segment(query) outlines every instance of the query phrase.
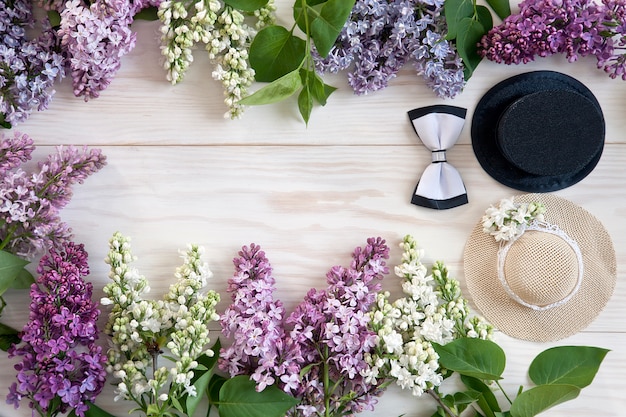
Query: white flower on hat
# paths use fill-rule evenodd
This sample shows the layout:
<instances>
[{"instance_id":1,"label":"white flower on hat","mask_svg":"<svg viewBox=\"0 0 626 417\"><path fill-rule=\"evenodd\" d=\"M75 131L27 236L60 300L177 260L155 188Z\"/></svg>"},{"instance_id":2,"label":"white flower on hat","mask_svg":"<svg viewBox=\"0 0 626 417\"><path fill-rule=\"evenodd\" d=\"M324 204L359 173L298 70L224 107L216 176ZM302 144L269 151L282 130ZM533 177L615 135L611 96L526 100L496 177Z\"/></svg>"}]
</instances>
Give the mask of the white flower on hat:
<instances>
[{"instance_id":1,"label":"white flower on hat","mask_svg":"<svg viewBox=\"0 0 626 417\"><path fill-rule=\"evenodd\" d=\"M493 236L497 242L508 241L514 238L520 234L524 227L534 220L543 221L543 215L545 212L545 206L539 202L523 203L514 203L513 198L509 199L502 199L497 207L491 206L486 210L482 220L483 231Z\"/></svg>"}]
</instances>

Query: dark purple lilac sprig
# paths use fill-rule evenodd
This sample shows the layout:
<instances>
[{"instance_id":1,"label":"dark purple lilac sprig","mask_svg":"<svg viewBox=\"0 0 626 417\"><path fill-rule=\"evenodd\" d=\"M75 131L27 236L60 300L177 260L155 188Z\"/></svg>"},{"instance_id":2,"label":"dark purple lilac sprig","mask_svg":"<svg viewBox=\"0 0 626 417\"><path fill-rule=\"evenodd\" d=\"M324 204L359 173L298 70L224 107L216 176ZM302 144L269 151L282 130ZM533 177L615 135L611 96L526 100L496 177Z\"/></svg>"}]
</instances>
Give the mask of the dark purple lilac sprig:
<instances>
[{"instance_id":1,"label":"dark purple lilac sprig","mask_svg":"<svg viewBox=\"0 0 626 417\"><path fill-rule=\"evenodd\" d=\"M18 357L22 360L15 365L18 380L10 386L7 402L18 408L23 399L27 400L34 413L48 417L66 413L73 409L78 416L83 416L88 407L85 402L93 402L104 386L106 375L104 365L107 357L96 343L99 333L97 322L100 311L92 300L93 285L83 279L89 274L87 255L82 244L69 242L59 250L53 249L41 259L37 271L39 275L30 292L31 298L29 320L21 332L21 343L9 348L9 357Z\"/></svg>"},{"instance_id":2,"label":"dark purple lilac sprig","mask_svg":"<svg viewBox=\"0 0 626 417\"><path fill-rule=\"evenodd\" d=\"M386 263L390 251L382 238L369 238L365 247L357 247L353 253L353 259L349 267L334 266L327 274L328 287L324 290L311 289L293 312L285 319L282 304L273 298L274 284L270 264L258 245L243 248L235 260L235 275L228 281L233 302L222 317L222 327L224 334L234 339L231 347L222 351L219 365L232 376L243 374L251 375L260 391L272 382L285 391L299 398L300 404L288 413L289 416L347 416L373 407L382 390L381 386L367 383L361 373L369 367L364 358L375 346L376 335L368 327L369 317L368 312L380 288L380 279L389 272Z\"/></svg>"},{"instance_id":3,"label":"dark purple lilac sprig","mask_svg":"<svg viewBox=\"0 0 626 417\"><path fill-rule=\"evenodd\" d=\"M27 38L27 30L32 29L35 24L31 2L27 0L15 0L11 2L0 2L0 123L6 128L24 121L34 110L46 110L54 93L53 84L64 76L64 60L59 48L56 36L47 19L41 22L40 35L32 39Z\"/></svg>"},{"instance_id":4,"label":"dark purple lilac sprig","mask_svg":"<svg viewBox=\"0 0 626 417\"><path fill-rule=\"evenodd\" d=\"M365 94L385 88L407 62L412 62L417 71L425 80L427 85L440 97L453 98L461 92L464 86L463 65L454 45L446 40L447 29L443 12L443 0L357 0L349 18L338 38L336 44L325 59L317 58L316 65L317 70L334 73L348 69L348 82L357 95Z\"/></svg>"},{"instance_id":5,"label":"dark purple lilac sprig","mask_svg":"<svg viewBox=\"0 0 626 417\"><path fill-rule=\"evenodd\" d=\"M61 249L71 239L71 230L60 218L60 211L71 199L73 186L99 170L106 164L106 158L99 149L77 148L72 146L58 147L57 151L38 163L38 169L33 172L26 172L20 164L29 160L34 148L32 138L14 131L13 137L0 134L0 217L0 249L29 260L51 248Z\"/></svg>"},{"instance_id":6,"label":"dark purple lilac sprig","mask_svg":"<svg viewBox=\"0 0 626 417\"><path fill-rule=\"evenodd\" d=\"M543 57L555 54L564 54L569 62L576 62L580 56L596 56L598 67L608 73L611 78L620 77L626 81L626 0L604 0L600 3L590 0L525 0L520 5L519 13L513 14L504 20L502 24L493 28L480 42L478 52L481 56L498 63L513 64L528 63L538 57Z\"/></svg>"}]
</instances>

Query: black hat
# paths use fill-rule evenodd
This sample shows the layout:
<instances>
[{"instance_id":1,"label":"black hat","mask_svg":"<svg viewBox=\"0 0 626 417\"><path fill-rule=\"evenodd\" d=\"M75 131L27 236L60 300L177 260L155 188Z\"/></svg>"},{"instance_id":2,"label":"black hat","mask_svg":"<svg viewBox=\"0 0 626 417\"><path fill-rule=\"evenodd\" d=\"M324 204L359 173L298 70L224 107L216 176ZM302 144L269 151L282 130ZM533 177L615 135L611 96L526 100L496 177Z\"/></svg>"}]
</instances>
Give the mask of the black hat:
<instances>
[{"instance_id":1,"label":"black hat","mask_svg":"<svg viewBox=\"0 0 626 417\"><path fill-rule=\"evenodd\" d=\"M605 125L603 114L597 99L587 87L577 80L567 75L552 71L537 71L520 74L507 79L494 86L481 98L474 112L471 129L472 144L474 152L482 168L498 182L515 189L530 192L551 192L571 186L586 177L597 165L604 147Z\"/></svg>"}]
</instances>

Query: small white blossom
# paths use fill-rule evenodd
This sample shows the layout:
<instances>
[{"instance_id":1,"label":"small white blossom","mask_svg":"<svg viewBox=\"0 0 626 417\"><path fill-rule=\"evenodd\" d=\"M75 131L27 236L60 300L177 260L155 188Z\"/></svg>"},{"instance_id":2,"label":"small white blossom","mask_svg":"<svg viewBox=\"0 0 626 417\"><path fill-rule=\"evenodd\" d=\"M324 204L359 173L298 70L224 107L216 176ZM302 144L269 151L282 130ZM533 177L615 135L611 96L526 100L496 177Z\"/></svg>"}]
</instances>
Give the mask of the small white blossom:
<instances>
[{"instance_id":1,"label":"small white blossom","mask_svg":"<svg viewBox=\"0 0 626 417\"><path fill-rule=\"evenodd\" d=\"M111 267L111 282L105 286L104 291L113 306L104 331L111 336L111 347L108 351L107 371L121 381L117 386L116 399L134 400L142 407L146 407L150 399L166 402L186 394L197 395L191 381L198 363L197 358L206 352L213 352L206 348L210 341L208 323L219 318L215 310L220 297L215 291L201 292L207 281L212 274L207 264L201 260L202 248L191 245L183 254L183 264L175 271L176 281L162 300L144 300L143 295L150 289L146 279L126 263L135 259L130 253L129 240L117 232L111 240L107 261ZM171 359L169 366L156 367L163 349L168 349L167 357Z\"/></svg>"},{"instance_id":2,"label":"small white blossom","mask_svg":"<svg viewBox=\"0 0 626 417\"><path fill-rule=\"evenodd\" d=\"M435 264L430 275L421 261L424 251L419 249L411 236L406 236L401 245L403 250L402 263L395 268L396 274L403 279L402 288L406 296L389 303L389 292L378 293L374 309L370 312L371 324L377 335L376 342L376 352L366 356L369 368L361 372L368 382L391 377L401 388L410 390L412 394L418 396L442 383L443 377L439 372L438 356L432 346L432 342L443 344L449 342L458 337L470 337L470 332L485 338L490 337L493 328L477 317L468 318L469 311L466 302L461 296L458 282L448 277L446 268L440 263Z\"/></svg>"},{"instance_id":3,"label":"small white blossom","mask_svg":"<svg viewBox=\"0 0 626 417\"><path fill-rule=\"evenodd\" d=\"M512 199L502 199L497 207L491 206L486 210L482 218L483 231L493 236L497 242L508 241L516 237L528 223L534 220L543 221L543 215L545 212L545 207L540 203L514 203Z\"/></svg>"}]
</instances>

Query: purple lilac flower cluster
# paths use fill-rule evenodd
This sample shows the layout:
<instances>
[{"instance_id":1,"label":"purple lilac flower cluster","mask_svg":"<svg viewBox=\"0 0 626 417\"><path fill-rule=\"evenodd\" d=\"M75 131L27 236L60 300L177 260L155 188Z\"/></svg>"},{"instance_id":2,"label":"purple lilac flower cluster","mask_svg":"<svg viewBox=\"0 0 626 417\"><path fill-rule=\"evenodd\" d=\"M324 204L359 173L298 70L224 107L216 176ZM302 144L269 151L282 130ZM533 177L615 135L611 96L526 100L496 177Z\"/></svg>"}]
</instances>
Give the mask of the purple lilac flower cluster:
<instances>
[{"instance_id":1,"label":"purple lilac flower cluster","mask_svg":"<svg viewBox=\"0 0 626 417\"><path fill-rule=\"evenodd\" d=\"M53 84L64 76L67 69L72 75L74 94L87 100L98 97L101 91L107 88L121 66L121 58L135 47L136 34L129 29L137 12L148 6L158 6L162 0L97 0L93 1L79 0L40 0L36 1L15 0L0 3L0 122L6 127L23 122L35 110L46 110L54 93ZM37 23L33 15L33 2L46 10L60 13L60 27L51 28L48 17ZM27 29L32 29L38 24L40 35L33 39L27 39Z\"/></svg>"},{"instance_id":2,"label":"purple lilac flower cluster","mask_svg":"<svg viewBox=\"0 0 626 417\"><path fill-rule=\"evenodd\" d=\"M31 1L25 0L16 0L8 2L0 2L0 122L4 120L3 124L10 126L24 121L32 111L46 109L54 92L53 84L64 76L64 61L57 44L55 35L47 20L43 22L39 36L33 39L27 39L27 29L32 29L35 23L33 16Z\"/></svg>"},{"instance_id":3,"label":"purple lilac flower cluster","mask_svg":"<svg viewBox=\"0 0 626 417\"><path fill-rule=\"evenodd\" d=\"M235 273L228 283L227 291L231 293L233 304L229 306L221 317L223 335L234 338L232 345L220 352L219 367L231 375L248 374L257 384L257 390L262 391L265 387L280 381L287 383L298 375L300 369L295 362L295 355L299 354L286 334L283 325L285 310L281 301L273 299L275 279L272 275L272 267L259 245L251 244L249 248L244 246L239 253L239 257L234 259Z\"/></svg>"},{"instance_id":4,"label":"purple lilac flower cluster","mask_svg":"<svg viewBox=\"0 0 626 417\"><path fill-rule=\"evenodd\" d=\"M604 0L600 3L590 0L525 0L520 5L519 13L510 15L502 24L493 28L480 42L478 51L480 55L498 63L515 64L531 62L536 57L543 57L564 52L569 62L575 62L579 57L596 56L598 67L608 73L611 78L621 77L626 81L626 0Z\"/></svg>"},{"instance_id":5,"label":"purple lilac flower cluster","mask_svg":"<svg viewBox=\"0 0 626 417\"><path fill-rule=\"evenodd\" d=\"M389 256L389 249L382 238L370 238L364 248L359 247L355 249L350 267L334 266L327 274L328 287L324 290L311 289L292 314L282 321L284 310L281 302L273 300L274 280L269 262L258 246L244 247L235 261L236 273L228 282L233 302L222 317L223 334L234 337L233 347L221 353L220 367L231 375L248 374L257 381L259 389L274 382L283 390L299 398L301 402L288 415L306 417L315 415L338 416L350 415L373 407L382 390L380 386L366 383L362 373L369 367L364 356L374 348L376 336L368 327L369 319L368 311L380 287L379 279L389 272L385 261Z\"/></svg>"},{"instance_id":6,"label":"purple lilac flower cluster","mask_svg":"<svg viewBox=\"0 0 626 417\"><path fill-rule=\"evenodd\" d=\"M136 13L143 7L147 5L158 5L160 0L147 1L115 0L97 0L87 7L82 0L72 0L65 3L64 8L61 12L61 25L57 35L61 38L61 46L68 56L68 64L71 70L74 92L75 96L83 96L86 101L92 98L97 98L102 90L106 89L121 66L121 58L135 48L136 34L130 30L130 26Z\"/></svg>"},{"instance_id":7,"label":"purple lilac flower cluster","mask_svg":"<svg viewBox=\"0 0 626 417\"><path fill-rule=\"evenodd\" d=\"M334 73L353 67L348 73L348 81L355 93L360 95L386 88L389 82L407 62L412 61L417 71L425 80L427 85L440 97L453 98L461 92L465 83L463 72L464 67L454 45L446 40L447 29L443 13L444 0L357 0L351 14L328 57L317 60L316 66L319 71L328 71Z\"/></svg>"},{"instance_id":8,"label":"purple lilac flower cluster","mask_svg":"<svg viewBox=\"0 0 626 417\"><path fill-rule=\"evenodd\" d=\"M21 362L16 365L18 382L12 384L6 401L17 408L23 398L28 399L30 407L41 416L55 416L73 409L78 416L83 416L88 407L86 401L93 402L104 386L106 375L104 364L106 356L95 342L98 338L97 322L100 312L92 298L92 284L84 281L83 277L89 274L86 251L83 246L68 242L61 251L53 249L39 262L37 283L31 286L30 294L31 298L29 322L23 327L21 344L12 346L9 350L10 357L21 357Z\"/></svg>"},{"instance_id":9,"label":"purple lilac flower cluster","mask_svg":"<svg viewBox=\"0 0 626 417\"><path fill-rule=\"evenodd\" d=\"M31 259L38 254L53 247L61 249L71 237L71 232L67 225L60 220L60 210L67 205L72 196L72 186L77 183L82 183L87 177L101 169L106 164L106 159L99 149L75 148L70 146L57 148L57 152L48 156L45 160L39 162L37 172L28 173L20 166L31 158L34 149L33 141L29 136L15 132L11 138L0 134L0 250L4 250L26 259Z\"/></svg>"}]
</instances>

